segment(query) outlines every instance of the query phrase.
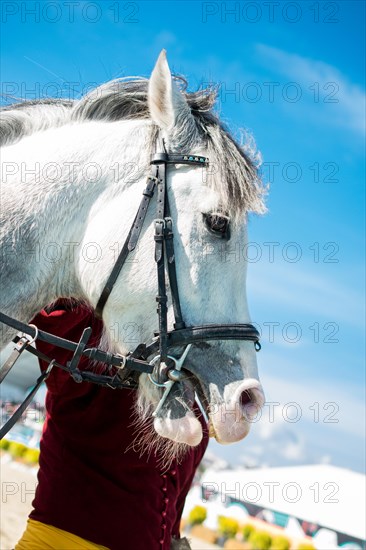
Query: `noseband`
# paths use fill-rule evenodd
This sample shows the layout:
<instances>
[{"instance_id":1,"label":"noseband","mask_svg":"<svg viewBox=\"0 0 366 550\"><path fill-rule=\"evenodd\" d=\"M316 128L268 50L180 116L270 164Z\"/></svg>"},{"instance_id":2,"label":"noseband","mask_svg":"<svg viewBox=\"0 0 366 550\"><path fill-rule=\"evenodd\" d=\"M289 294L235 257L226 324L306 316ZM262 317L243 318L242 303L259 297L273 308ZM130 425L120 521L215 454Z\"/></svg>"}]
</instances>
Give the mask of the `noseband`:
<instances>
[{"instance_id":1,"label":"noseband","mask_svg":"<svg viewBox=\"0 0 366 550\"><path fill-rule=\"evenodd\" d=\"M174 247L173 221L171 216L167 186L167 167L173 165L177 168L182 165L207 167L209 163L206 157L194 155L180 155L165 152L154 154L151 161L152 171L148 177L142 200L121 251L104 287L95 309L95 315L102 319L103 310L129 254L136 248L151 200L157 189L157 204L154 225L155 259L157 271L158 292L156 298L159 329L150 343L139 344L135 350L125 356L105 352L97 348L87 348L87 343L91 335L91 328L85 328L79 342L72 342L37 329L34 325L24 324L0 312L0 322L22 332L13 339L16 345L11 355L0 370L0 383L4 378L25 349L49 364L49 368L38 378L35 386L13 415L0 430L0 440L6 434L20 417L49 373L52 367L56 366L70 373L76 382L88 381L113 388L136 388L138 384L138 376L143 372L148 374L151 382L156 386L164 390L160 401L153 415L157 416L175 383L179 383L185 376L181 369L192 344L214 340L230 340L253 341L256 351L260 351L259 332L252 324L211 324L187 327L184 321L181 308L177 278ZM29 344L37 338L73 352L73 356L66 366L58 364L54 359L46 356ZM107 364L115 374L101 375L79 369L78 365L82 356ZM168 278L174 317L173 330L168 331L168 302L166 273ZM183 347L184 351L178 359L169 351L176 347ZM196 399L204 416L205 412L196 394Z\"/></svg>"}]
</instances>

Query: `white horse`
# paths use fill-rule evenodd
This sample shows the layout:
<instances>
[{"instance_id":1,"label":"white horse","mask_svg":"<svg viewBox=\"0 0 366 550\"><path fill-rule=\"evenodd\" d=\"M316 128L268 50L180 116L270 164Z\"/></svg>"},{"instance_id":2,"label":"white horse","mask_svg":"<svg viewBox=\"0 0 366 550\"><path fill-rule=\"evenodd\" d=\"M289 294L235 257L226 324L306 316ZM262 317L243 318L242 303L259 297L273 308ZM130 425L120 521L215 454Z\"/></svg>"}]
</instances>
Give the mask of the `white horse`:
<instances>
[{"instance_id":1,"label":"white horse","mask_svg":"<svg viewBox=\"0 0 366 550\"><path fill-rule=\"evenodd\" d=\"M95 306L116 259L119 244L123 243L138 207L157 136L163 137L168 153L193 153L210 157L210 167L169 167L167 183L174 223L176 264L182 311L187 325L250 323L245 287L246 267L243 257L237 263L230 251L246 243L246 215L248 211L263 212L263 190L257 178L254 164L229 134L211 111L216 96L211 90L188 94L172 76L163 50L149 79L120 80L109 82L77 101L43 100L16 104L3 109L1 125L2 156L1 311L26 323L43 307L59 297L72 297ZM202 440L202 427L192 410L193 389L199 384L208 413L211 433L221 443L237 442L248 434L250 421L245 413L249 406L262 407L264 399L258 376L253 341L220 341L193 345L184 366L193 375L171 392L162 413L153 421L156 433L173 442L194 446ZM157 327L155 295L157 285L153 243L154 206L149 208L138 247L124 267L103 312L105 331L102 344L110 350L126 353L140 342L149 341ZM160 391L143 374L139 383L138 410L141 418L148 418L160 397ZM231 240L217 240L214 231L207 231L207 214L224 212L230 217Z\"/></svg>"}]
</instances>

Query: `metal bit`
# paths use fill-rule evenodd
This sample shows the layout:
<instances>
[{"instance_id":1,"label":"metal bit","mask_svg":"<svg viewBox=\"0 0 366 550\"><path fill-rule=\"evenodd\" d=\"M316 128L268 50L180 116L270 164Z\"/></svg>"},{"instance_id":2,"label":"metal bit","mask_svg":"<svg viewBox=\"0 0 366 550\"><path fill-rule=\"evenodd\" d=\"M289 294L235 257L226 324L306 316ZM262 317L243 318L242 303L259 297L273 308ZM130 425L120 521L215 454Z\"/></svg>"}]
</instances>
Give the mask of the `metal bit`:
<instances>
[{"instance_id":1,"label":"metal bit","mask_svg":"<svg viewBox=\"0 0 366 550\"><path fill-rule=\"evenodd\" d=\"M167 380L164 384L159 384L152 379L151 375L149 375L150 380L156 385L164 388L164 392L155 410L152 415L153 417L157 417L163 406L174 384L180 382L177 380L178 376L178 373L174 371L180 372L189 351L191 347L191 344L189 344L184 351L180 358L176 358L172 356L168 356L175 364L173 371L173 376L175 379L171 379ZM152 364L154 364L159 359L159 355L153 359ZM169 375L169 370L168 375Z\"/></svg>"},{"instance_id":2,"label":"metal bit","mask_svg":"<svg viewBox=\"0 0 366 550\"><path fill-rule=\"evenodd\" d=\"M195 391L195 400L205 421L208 425L209 420L207 414L201 401L197 393Z\"/></svg>"}]
</instances>

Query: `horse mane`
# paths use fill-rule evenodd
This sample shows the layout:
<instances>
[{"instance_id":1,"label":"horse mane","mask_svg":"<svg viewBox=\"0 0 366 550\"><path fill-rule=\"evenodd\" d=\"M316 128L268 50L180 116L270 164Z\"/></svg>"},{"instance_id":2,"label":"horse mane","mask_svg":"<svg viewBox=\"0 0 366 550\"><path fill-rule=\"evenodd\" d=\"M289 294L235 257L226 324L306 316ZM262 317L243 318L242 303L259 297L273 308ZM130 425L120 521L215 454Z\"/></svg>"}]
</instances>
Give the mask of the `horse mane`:
<instances>
[{"instance_id":1,"label":"horse mane","mask_svg":"<svg viewBox=\"0 0 366 550\"><path fill-rule=\"evenodd\" d=\"M149 119L148 96L148 79L137 78L116 79L97 87L79 99L72 100L48 98L15 103L0 108L0 146L11 145L32 134L71 123L96 120L112 123L116 121ZM223 206L235 216L240 216L250 211L258 213L265 212L264 199L265 190L258 175L260 157L252 140L245 133L242 145L236 141L228 129L213 111L217 95L217 88L211 87L194 92L186 92L187 84L183 77L174 77L186 99L196 122L199 137L206 145L210 162L213 167L209 182L220 194ZM192 152L197 145L194 141L195 136L185 135L179 146L180 153ZM158 129L154 127L151 137L151 142L155 141Z\"/></svg>"}]
</instances>

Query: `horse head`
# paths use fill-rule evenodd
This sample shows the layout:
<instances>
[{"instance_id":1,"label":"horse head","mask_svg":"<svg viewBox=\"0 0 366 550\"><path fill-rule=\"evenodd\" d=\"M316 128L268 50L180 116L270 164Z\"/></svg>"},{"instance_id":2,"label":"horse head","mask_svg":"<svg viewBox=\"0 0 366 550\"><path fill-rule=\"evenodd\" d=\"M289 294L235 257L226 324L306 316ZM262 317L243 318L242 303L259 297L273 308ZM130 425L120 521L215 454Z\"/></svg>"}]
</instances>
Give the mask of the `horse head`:
<instances>
[{"instance_id":1,"label":"horse head","mask_svg":"<svg viewBox=\"0 0 366 550\"><path fill-rule=\"evenodd\" d=\"M167 166L167 185L174 236L174 251L182 316L187 326L214 324L250 323L246 293L246 263L242 254L247 240L245 216L249 210L261 211L263 207L260 187L253 164L215 117L207 110L213 94L185 94L172 77L163 51L149 80L146 99L151 121L145 121L155 136L151 141L165 147L168 154L193 154L209 158L209 167ZM221 443L237 442L248 434L251 417L263 405L264 397L258 376L255 349L251 341L208 341L195 342L186 357L183 368L186 376L174 386L154 419L154 430L163 437L179 443L196 446L202 438L202 427L193 408L197 394L209 417L210 432ZM125 265L105 306L103 316L106 327L114 330L114 349L125 353L130 348L133 335L136 343L149 341L153 330L158 330L156 311L157 276L154 258L154 207L148 214L138 247L129 263ZM136 209L135 187L141 187L141 182L124 191L119 201L114 198L103 205L85 233L85 243L100 239L101 229L106 219L113 220L104 238L105 242L123 241ZM140 417L148 419L161 399L161 389L150 382L152 378L142 374L140 378L138 406ZM103 277L92 278L93 267L86 264L88 287L94 306L112 267L104 265ZM184 346L170 349L171 356L180 357L184 351ZM173 309L170 302L169 321L173 327Z\"/></svg>"},{"instance_id":2,"label":"horse head","mask_svg":"<svg viewBox=\"0 0 366 550\"><path fill-rule=\"evenodd\" d=\"M1 240L2 249L12 251L4 257L3 310L27 322L44 305L61 296L84 300L95 309L115 263L120 247L133 224L147 177L151 173L150 160L153 153L162 151L170 158L193 154L205 162L172 162L166 166L166 193L169 198L177 286L182 317L186 327L250 323L246 293L246 264L243 252L247 241L246 216L249 211L264 212L263 192L254 163L236 142L212 111L216 95L210 90L193 93L186 92L181 80L172 78L164 50L159 57L150 79L112 81L94 90L79 100L31 102L5 110L3 114L4 205L9 214ZM202 428L194 404L198 400L209 420L210 432L221 443L237 442L248 434L251 418L263 404L264 398L258 376L254 343L245 339L209 339L195 339L190 348L181 343L169 347L168 354L177 365L181 355L185 359L180 376L162 401L162 390L147 374L140 375L137 406L141 426L151 421L153 411L155 433L177 444L196 446L202 439ZM118 276L103 309L104 332L101 344L109 351L128 354L141 342L150 342L156 330L161 332L156 313L157 278L154 224L157 197L152 199L141 224L137 243ZM173 306L169 300L167 318L170 329L174 322ZM35 252L30 258L23 255L30 249ZM149 360L158 364L156 352ZM28 165L36 168L21 172Z\"/></svg>"}]
</instances>

